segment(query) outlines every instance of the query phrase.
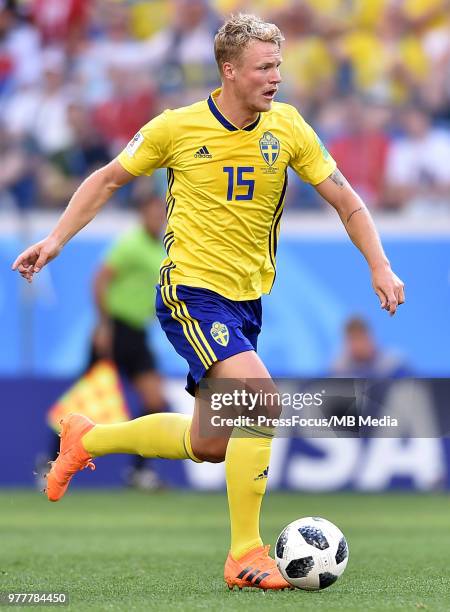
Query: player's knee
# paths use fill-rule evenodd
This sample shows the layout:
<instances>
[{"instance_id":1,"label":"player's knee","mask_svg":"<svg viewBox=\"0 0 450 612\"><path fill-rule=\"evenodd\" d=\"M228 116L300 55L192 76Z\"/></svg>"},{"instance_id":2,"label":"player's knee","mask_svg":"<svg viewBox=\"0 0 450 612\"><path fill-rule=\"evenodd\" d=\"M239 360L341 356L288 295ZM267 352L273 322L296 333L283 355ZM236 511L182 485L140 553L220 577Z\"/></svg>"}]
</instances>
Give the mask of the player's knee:
<instances>
[{"instance_id":1,"label":"player's knee","mask_svg":"<svg viewBox=\"0 0 450 612\"><path fill-rule=\"evenodd\" d=\"M203 446L193 444L192 449L195 457L202 461L206 462L215 463L220 463L224 461L226 448L225 450L222 446L216 446L210 445Z\"/></svg>"},{"instance_id":2,"label":"player's knee","mask_svg":"<svg viewBox=\"0 0 450 612\"><path fill-rule=\"evenodd\" d=\"M268 420L277 419L280 417L282 410L280 399L280 394L272 379L258 380L259 386L257 387L249 387L248 392L256 401L256 403L248 415L255 418L261 416Z\"/></svg>"},{"instance_id":3,"label":"player's knee","mask_svg":"<svg viewBox=\"0 0 450 612\"><path fill-rule=\"evenodd\" d=\"M280 417L282 409L279 399L278 391L273 391L273 392L265 394L264 399L261 403L258 409L258 414L264 415L268 420L278 419Z\"/></svg>"},{"instance_id":4,"label":"player's knee","mask_svg":"<svg viewBox=\"0 0 450 612\"><path fill-rule=\"evenodd\" d=\"M204 462L217 463L221 463L223 462L225 457L223 453L213 453L209 452L211 453L204 453L204 455L202 459Z\"/></svg>"}]
</instances>

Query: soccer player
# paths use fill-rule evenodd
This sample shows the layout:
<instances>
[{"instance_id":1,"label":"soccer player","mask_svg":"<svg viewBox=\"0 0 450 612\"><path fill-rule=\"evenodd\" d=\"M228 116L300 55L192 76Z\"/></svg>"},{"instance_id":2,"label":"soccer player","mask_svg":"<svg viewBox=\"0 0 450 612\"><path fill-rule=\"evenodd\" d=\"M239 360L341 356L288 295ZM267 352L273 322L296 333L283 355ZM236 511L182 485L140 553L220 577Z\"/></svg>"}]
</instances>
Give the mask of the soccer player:
<instances>
[{"instance_id":1,"label":"soccer player","mask_svg":"<svg viewBox=\"0 0 450 612\"><path fill-rule=\"evenodd\" d=\"M314 132L293 107L273 101L281 80L280 74L282 34L277 27L251 15L239 15L228 20L217 32L214 49L223 85L206 99L187 107L165 111L142 128L117 158L87 178L77 191L49 237L25 250L12 265L29 282L99 210L115 190L139 175L150 174L156 167L168 168L166 258L162 263L156 301L158 319L174 347L189 363L187 390L196 396L193 418L179 414L155 414L118 425L97 425L75 414L62 423L61 451L48 476L47 496L54 502L63 496L74 473L87 466L93 467L92 458L110 453L135 453L145 456L225 463L231 530L231 547L223 573L228 586L280 589L288 587L259 536L260 505L265 491L273 431L269 428L249 428L245 437L235 428L231 435L200 436L201 404L198 384L201 379L257 379L264 382L264 390L276 391L269 374L256 352L261 323L261 294L270 291L275 278L275 261L280 223L287 183L287 166L293 168L304 181L311 183L337 211L349 235L368 261L374 289L382 305L392 316L404 299L403 282L393 273L369 213L360 198L354 192ZM277 406L267 406L268 417L279 415Z\"/></svg>"}]
</instances>

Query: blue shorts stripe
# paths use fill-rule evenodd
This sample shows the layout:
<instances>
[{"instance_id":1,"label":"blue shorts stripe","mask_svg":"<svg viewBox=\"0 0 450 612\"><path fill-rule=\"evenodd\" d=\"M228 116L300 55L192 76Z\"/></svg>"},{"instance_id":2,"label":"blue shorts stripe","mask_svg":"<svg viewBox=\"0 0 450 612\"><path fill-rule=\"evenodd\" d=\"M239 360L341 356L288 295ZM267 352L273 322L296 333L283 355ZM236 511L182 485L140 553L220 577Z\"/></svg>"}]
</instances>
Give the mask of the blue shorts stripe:
<instances>
[{"instance_id":1,"label":"blue shorts stripe","mask_svg":"<svg viewBox=\"0 0 450 612\"><path fill-rule=\"evenodd\" d=\"M261 300L242 301L232 301L210 290L178 284L169 284L157 286L156 310L159 321L169 340L176 350L189 364L189 371L186 388L191 395L195 395L196 387L214 363L225 360L239 353L251 350L257 350L257 340L261 327ZM166 260L162 274L164 281L172 268L170 260ZM224 335L211 334L212 330L216 331L218 324ZM258 431L252 430L250 435L259 435Z\"/></svg>"},{"instance_id":2,"label":"blue shorts stripe","mask_svg":"<svg viewBox=\"0 0 450 612\"><path fill-rule=\"evenodd\" d=\"M211 359L214 364L218 359L216 355L207 340L201 328L197 319L191 316L188 310L186 303L178 298L177 293L177 289L176 285L172 285L171 287L173 291L173 297L175 302L180 304L182 310L184 314L193 324L197 333L197 338Z\"/></svg>"},{"instance_id":3,"label":"blue shorts stripe","mask_svg":"<svg viewBox=\"0 0 450 612\"><path fill-rule=\"evenodd\" d=\"M184 334L189 343L206 369L210 367L212 363L201 344L199 343L192 326L192 322L184 316L180 309L180 305L173 301L170 295L170 286L165 286L161 288L161 295L164 302L171 312L171 316L181 324Z\"/></svg>"}]
</instances>

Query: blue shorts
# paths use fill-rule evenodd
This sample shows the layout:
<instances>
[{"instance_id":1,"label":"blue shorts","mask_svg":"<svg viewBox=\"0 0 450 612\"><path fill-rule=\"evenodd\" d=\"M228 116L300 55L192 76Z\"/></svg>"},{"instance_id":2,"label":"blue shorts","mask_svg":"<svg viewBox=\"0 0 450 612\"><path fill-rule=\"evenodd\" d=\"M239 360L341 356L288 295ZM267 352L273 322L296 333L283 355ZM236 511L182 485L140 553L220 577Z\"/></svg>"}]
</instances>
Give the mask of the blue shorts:
<instances>
[{"instance_id":1,"label":"blue shorts","mask_svg":"<svg viewBox=\"0 0 450 612\"><path fill-rule=\"evenodd\" d=\"M245 301L232 301L210 290L182 285L157 285L156 312L162 328L175 349L189 364L186 389L191 395L195 395L196 386L211 366L216 362L245 351L257 350L257 339L261 329L262 308L260 299Z\"/></svg>"}]
</instances>

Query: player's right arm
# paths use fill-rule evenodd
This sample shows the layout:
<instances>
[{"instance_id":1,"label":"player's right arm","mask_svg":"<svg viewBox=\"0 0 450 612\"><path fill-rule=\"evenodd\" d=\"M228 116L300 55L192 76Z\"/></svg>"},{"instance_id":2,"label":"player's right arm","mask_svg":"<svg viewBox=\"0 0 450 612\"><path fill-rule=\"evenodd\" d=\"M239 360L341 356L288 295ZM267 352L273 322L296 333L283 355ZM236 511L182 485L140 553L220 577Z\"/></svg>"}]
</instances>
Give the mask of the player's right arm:
<instances>
[{"instance_id":1,"label":"player's right arm","mask_svg":"<svg viewBox=\"0 0 450 612\"><path fill-rule=\"evenodd\" d=\"M32 281L34 274L39 272L43 267L57 256L68 241L95 217L101 208L118 189L136 177L124 169L116 159L107 165L91 174L79 187L72 197L67 207L52 232L44 239L28 248L18 256L12 266L12 270L17 270L28 282Z\"/></svg>"},{"instance_id":2,"label":"player's right arm","mask_svg":"<svg viewBox=\"0 0 450 612\"><path fill-rule=\"evenodd\" d=\"M57 256L65 244L79 231L92 220L102 207L118 188L128 183L136 176L150 175L155 168L168 167L172 160L172 140L169 119L170 111L166 111L153 119L140 130L117 158L88 177L80 186L71 199L66 209L54 229L48 237L25 250L13 263L12 269L17 270L27 281L31 282L35 273Z\"/></svg>"}]
</instances>

